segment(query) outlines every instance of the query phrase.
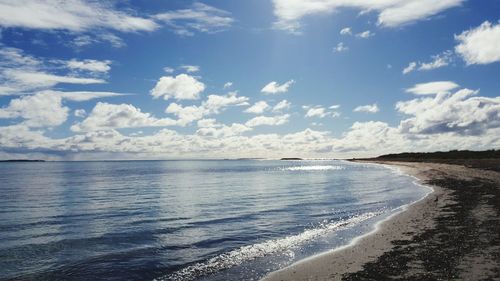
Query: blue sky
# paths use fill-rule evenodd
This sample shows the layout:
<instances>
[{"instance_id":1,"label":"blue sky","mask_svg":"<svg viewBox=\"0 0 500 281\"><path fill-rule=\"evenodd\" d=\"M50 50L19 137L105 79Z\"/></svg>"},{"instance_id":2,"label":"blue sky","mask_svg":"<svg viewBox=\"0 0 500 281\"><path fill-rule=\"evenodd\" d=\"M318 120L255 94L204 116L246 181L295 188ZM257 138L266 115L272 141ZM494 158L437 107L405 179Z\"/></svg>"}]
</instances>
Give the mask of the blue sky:
<instances>
[{"instance_id":1,"label":"blue sky","mask_svg":"<svg viewBox=\"0 0 500 281\"><path fill-rule=\"evenodd\" d=\"M327 158L371 156L393 152L499 148L500 140L500 26L498 14L500 3L494 0L476 1L454 0L439 1L423 0L346 1L338 0L174 1L43 1L0 1L0 158L37 158L61 160L108 159L144 159L278 157L290 156Z\"/></svg>"}]
</instances>

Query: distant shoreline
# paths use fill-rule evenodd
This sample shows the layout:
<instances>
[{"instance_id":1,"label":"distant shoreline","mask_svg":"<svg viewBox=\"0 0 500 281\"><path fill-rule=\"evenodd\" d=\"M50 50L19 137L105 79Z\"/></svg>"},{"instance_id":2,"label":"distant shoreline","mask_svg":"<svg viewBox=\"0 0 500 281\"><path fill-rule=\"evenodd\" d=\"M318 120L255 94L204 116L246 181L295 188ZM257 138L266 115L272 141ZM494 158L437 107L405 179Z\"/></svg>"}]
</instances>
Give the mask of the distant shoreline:
<instances>
[{"instance_id":1,"label":"distant shoreline","mask_svg":"<svg viewBox=\"0 0 500 281\"><path fill-rule=\"evenodd\" d=\"M46 162L45 160L41 160L35 159L36 160L26 159L10 159L8 160L0 160L0 162Z\"/></svg>"},{"instance_id":2,"label":"distant shoreline","mask_svg":"<svg viewBox=\"0 0 500 281\"><path fill-rule=\"evenodd\" d=\"M434 191L422 200L408 207L406 211L400 213L381 223L376 231L359 239L352 245L311 258L270 274L262 280L268 281L293 280L372 280L409 279L447 280L451 279L472 280L498 278L500 273L500 261L495 249L500 247L500 227L497 215L500 210L500 173L495 170L495 166L487 168L491 161L484 163L476 159L474 164L482 169L463 166L471 164L464 160L464 165L433 163L422 161L405 162L376 159L367 159L354 161L394 166L409 175L415 176L420 182L433 187Z\"/></svg>"}]
</instances>

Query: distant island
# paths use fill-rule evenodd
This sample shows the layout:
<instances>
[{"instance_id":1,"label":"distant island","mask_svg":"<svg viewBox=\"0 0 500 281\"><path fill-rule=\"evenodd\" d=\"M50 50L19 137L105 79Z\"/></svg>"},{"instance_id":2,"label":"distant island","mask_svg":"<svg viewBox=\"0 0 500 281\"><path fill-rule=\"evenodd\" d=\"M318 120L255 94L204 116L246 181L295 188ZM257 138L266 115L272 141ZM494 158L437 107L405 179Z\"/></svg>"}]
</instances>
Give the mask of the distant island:
<instances>
[{"instance_id":1,"label":"distant island","mask_svg":"<svg viewBox=\"0 0 500 281\"><path fill-rule=\"evenodd\" d=\"M282 158L279 160L285 161L300 160L304 160L301 158L289 157L291 158Z\"/></svg>"},{"instance_id":2,"label":"distant island","mask_svg":"<svg viewBox=\"0 0 500 281\"><path fill-rule=\"evenodd\" d=\"M28 159L10 159L8 160L0 160L0 162L45 162L45 160L41 160L35 159L36 160Z\"/></svg>"}]
</instances>

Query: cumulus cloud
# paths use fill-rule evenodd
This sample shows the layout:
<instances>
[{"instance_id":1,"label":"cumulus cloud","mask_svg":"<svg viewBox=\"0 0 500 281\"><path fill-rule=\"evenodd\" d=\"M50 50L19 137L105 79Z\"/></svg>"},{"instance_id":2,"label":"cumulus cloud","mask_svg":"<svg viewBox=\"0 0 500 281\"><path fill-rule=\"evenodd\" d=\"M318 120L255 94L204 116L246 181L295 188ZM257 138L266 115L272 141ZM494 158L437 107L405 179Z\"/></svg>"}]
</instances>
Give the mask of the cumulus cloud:
<instances>
[{"instance_id":1,"label":"cumulus cloud","mask_svg":"<svg viewBox=\"0 0 500 281\"><path fill-rule=\"evenodd\" d=\"M177 116L179 125L184 126L201 119L209 115L218 114L228 106L242 106L247 105L248 98L243 96L239 96L235 93L231 93L225 96L217 95L209 95L206 100L200 105L183 106L176 103L172 103L166 108L165 112Z\"/></svg>"},{"instance_id":2,"label":"cumulus cloud","mask_svg":"<svg viewBox=\"0 0 500 281\"><path fill-rule=\"evenodd\" d=\"M74 112L74 116L77 117L82 118L86 116L87 114L85 110L83 109L76 109Z\"/></svg>"},{"instance_id":3,"label":"cumulus cloud","mask_svg":"<svg viewBox=\"0 0 500 281\"><path fill-rule=\"evenodd\" d=\"M364 39L372 37L376 34L370 31L371 30L367 30L362 32L361 32L357 34L356 33L356 37L362 38Z\"/></svg>"},{"instance_id":4,"label":"cumulus cloud","mask_svg":"<svg viewBox=\"0 0 500 281\"><path fill-rule=\"evenodd\" d=\"M353 111L356 112L376 113L380 110L377 104L375 102L374 104L368 105L357 106Z\"/></svg>"},{"instance_id":5,"label":"cumulus cloud","mask_svg":"<svg viewBox=\"0 0 500 281\"><path fill-rule=\"evenodd\" d=\"M75 132L81 132L125 128L150 127L161 127L177 125L175 120L168 118L159 119L152 116L151 114L142 112L139 108L129 104L111 104L103 102L98 102L86 119L71 126L71 130Z\"/></svg>"},{"instance_id":6,"label":"cumulus cloud","mask_svg":"<svg viewBox=\"0 0 500 281\"><path fill-rule=\"evenodd\" d=\"M283 84L279 84L275 81L273 81L264 86L261 90L262 93L269 94L274 94L283 93L287 92L290 86L296 82L293 79L288 81Z\"/></svg>"},{"instance_id":7,"label":"cumulus cloud","mask_svg":"<svg viewBox=\"0 0 500 281\"><path fill-rule=\"evenodd\" d=\"M166 108L165 112L171 114L175 115L178 119L179 125L184 126L194 121L199 120L210 114L210 111L206 108L202 106L198 106L194 105L190 106L183 106L176 103L172 103Z\"/></svg>"},{"instance_id":8,"label":"cumulus cloud","mask_svg":"<svg viewBox=\"0 0 500 281\"><path fill-rule=\"evenodd\" d=\"M60 125L65 122L68 116L69 108L63 105L61 96L48 93L40 93L35 95L25 96L11 100L8 106L0 108L0 118L8 119L19 118L25 120L20 124L30 127L52 127Z\"/></svg>"},{"instance_id":9,"label":"cumulus cloud","mask_svg":"<svg viewBox=\"0 0 500 281\"><path fill-rule=\"evenodd\" d=\"M43 1L33 0L21 0L19 1L0 1L0 26L7 27L16 27L32 29L55 30L65 30L75 32L82 32L100 28L116 30L124 32L147 31L151 31L159 27L153 20L145 18L134 16L122 11L119 11L110 6L103 3L93 1L69 0L65 1L47 0Z\"/></svg>"},{"instance_id":10,"label":"cumulus cloud","mask_svg":"<svg viewBox=\"0 0 500 281\"><path fill-rule=\"evenodd\" d=\"M466 89L461 89L454 93L446 92L438 92L433 96L428 96L398 103L396 105L396 109L400 112L413 117L401 121L400 125L400 129L404 132L423 134L435 134L439 133L452 132L469 135L478 135L484 133L488 129L500 127L500 97L493 98L481 97L477 97L478 91Z\"/></svg>"},{"instance_id":11,"label":"cumulus cloud","mask_svg":"<svg viewBox=\"0 0 500 281\"><path fill-rule=\"evenodd\" d=\"M353 111L356 112L376 113L380 111L377 104L375 103L373 104L361 105L356 107Z\"/></svg>"},{"instance_id":12,"label":"cumulus cloud","mask_svg":"<svg viewBox=\"0 0 500 281\"><path fill-rule=\"evenodd\" d=\"M351 8L358 9L362 11L376 11L378 14L378 24L385 27L395 27L431 17L453 7L459 6L465 0L446 0L437 2L433 0L409 0L405 1L399 0L375 1L369 0L352 1L330 0L304 1L300 0L273 0L274 8L274 13L277 18L274 24L275 28L285 30L294 33L300 32L301 24L301 20L306 17L315 15L330 14L341 8Z\"/></svg>"},{"instance_id":13,"label":"cumulus cloud","mask_svg":"<svg viewBox=\"0 0 500 281\"><path fill-rule=\"evenodd\" d=\"M257 102L253 105L245 110L244 112L249 113L257 114L261 114L265 111L271 107L264 101L260 101L258 102Z\"/></svg>"},{"instance_id":14,"label":"cumulus cloud","mask_svg":"<svg viewBox=\"0 0 500 281\"><path fill-rule=\"evenodd\" d=\"M205 90L205 84L199 81L194 77L187 74L180 74L176 76L164 76L159 79L154 88L150 91L151 95L155 98L163 97L164 100L172 99L181 100L195 100L200 98L200 93Z\"/></svg>"},{"instance_id":15,"label":"cumulus cloud","mask_svg":"<svg viewBox=\"0 0 500 281\"><path fill-rule=\"evenodd\" d=\"M229 137L239 135L252 130L252 128L246 126L238 123L234 123L229 126L213 122L208 126L200 127L196 132L199 136L218 138L225 137ZM201 119L200 121L197 123L200 123Z\"/></svg>"},{"instance_id":16,"label":"cumulus cloud","mask_svg":"<svg viewBox=\"0 0 500 281\"><path fill-rule=\"evenodd\" d=\"M226 82L223 86L224 89L230 88L233 84L232 82Z\"/></svg>"},{"instance_id":17,"label":"cumulus cloud","mask_svg":"<svg viewBox=\"0 0 500 281\"><path fill-rule=\"evenodd\" d=\"M168 129L162 129L151 135L133 135L126 136L113 129L85 132L62 139L53 139L45 137L41 131L35 131L23 125L0 127L0 145L2 152L13 150L30 154L39 151L54 151L65 159L109 159L115 157L123 158L158 159L173 158L214 157L214 155L225 158L246 157L272 157L277 158L292 154L301 157L365 157L388 153L408 151L430 151L452 149L490 149L500 146L500 128L493 126L486 126L483 132L478 135L463 133L451 130L440 133L416 133L406 132L398 126L391 126L384 122L356 122L344 133L338 137L333 137L329 132L307 129L286 134L270 133L272 134L243 135L247 125L221 124L212 119L201 119L198 123L200 129L205 129L192 134L184 134ZM467 108L460 106L459 111ZM44 153L43 157L51 157ZM475 106L481 108L482 104ZM442 105L436 105L439 109ZM416 117L410 114L410 118Z\"/></svg>"},{"instance_id":18,"label":"cumulus cloud","mask_svg":"<svg viewBox=\"0 0 500 281\"><path fill-rule=\"evenodd\" d=\"M67 119L69 111L69 108L63 105L63 100L76 101L87 101L93 99L107 97L112 97L122 95L118 93L102 92L66 92L47 90L24 96L11 100L8 105L0 109L0 119L13 119L20 118L24 120L21 124L22 124L28 127L54 127L63 124Z\"/></svg>"},{"instance_id":19,"label":"cumulus cloud","mask_svg":"<svg viewBox=\"0 0 500 281\"><path fill-rule=\"evenodd\" d=\"M341 28L340 34L343 35L352 35L352 29L350 27L346 27L342 29Z\"/></svg>"},{"instance_id":20,"label":"cumulus cloud","mask_svg":"<svg viewBox=\"0 0 500 281\"><path fill-rule=\"evenodd\" d=\"M195 32L212 33L224 30L230 27L234 21L229 12L199 2L195 2L190 8L171 11L155 15L154 18L165 23L172 28L178 34L188 36L194 35Z\"/></svg>"},{"instance_id":21,"label":"cumulus cloud","mask_svg":"<svg viewBox=\"0 0 500 281\"><path fill-rule=\"evenodd\" d=\"M500 46L500 23L494 24L486 21L478 27L467 30L454 37L459 43L455 48L456 53L462 57L468 65L477 64L487 64L500 61L500 50L498 46Z\"/></svg>"},{"instance_id":22,"label":"cumulus cloud","mask_svg":"<svg viewBox=\"0 0 500 281\"><path fill-rule=\"evenodd\" d=\"M416 84L411 88L406 89L406 92L415 94L420 95L424 95L440 93L445 93L450 91L459 87L455 82L449 81L435 81L437 82L432 82Z\"/></svg>"},{"instance_id":23,"label":"cumulus cloud","mask_svg":"<svg viewBox=\"0 0 500 281\"><path fill-rule=\"evenodd\" d=\"M197 72L200 71L200 67L196 65L181 65L180 68L184 69L186 72L191 73Z\"/></svg>"},{"instance_id":24,"label":"cumulus cloud","mask_svg":"<svg viewBox=\"0 0 500 281\"><path fill-rule=\"evenodd\" d=\"M243 106L248 105L248 98L244 96L238 96L236 92L231 92L226 95L209 95L206 101L202 103L202 106L209 110L210 112L217 113L226 107L231 106Z\"/></svg>"},{"instance_id":25,"label":"cumulus cloud","mask_svg":"<svg viewBox=\"0 0 500 281\"><path fill-rule=\"evenodd\" d=\"M263 116L258 116L251 119L246 122L245 125L249 127L254 127L266 125L269 126L277 126L282 125L288 122L290 115L288 114L283 114L285 115L271 116L273 117Z\"/></svg>"},{"instance_id":26,"label":"cumulus cloud","mask_svg":"<svg viewBox=\"0 0 500 281\"><path fill-rule=\"evenodd\" d=\"M333 49L333 52L338 52L336 53L345 52L349 50L349 48L342 42L338 43Z\"/></svg>"},{"instance_id":27,"label":"cumulus cloud","mask_svg":"<svg viewBox=\"0 0 500 281\"><path fill-rule=\"evenodd\" d=\"M273 107L272 111L275 112L280 112L284 110L289 109L291 107L291 103L290 102L286 100L282 100Z\"/></svg>"},{"instance_id":28,"label":"cumulus cloud","mask_svg":"<svg viewBox=\"0 0 500 281\"><path fill-rule=\"evenodd\" d=\"M332 118L340 116L340 113L336 111L332 111L322 106L316 105L318 106L303 106L303 109L306 110L305 118L310 118L314 117L319 118L332 117ZM337 109L339 108L338 104L333 106L329 107L329 109Z\"/></svg>"}]
</instances>

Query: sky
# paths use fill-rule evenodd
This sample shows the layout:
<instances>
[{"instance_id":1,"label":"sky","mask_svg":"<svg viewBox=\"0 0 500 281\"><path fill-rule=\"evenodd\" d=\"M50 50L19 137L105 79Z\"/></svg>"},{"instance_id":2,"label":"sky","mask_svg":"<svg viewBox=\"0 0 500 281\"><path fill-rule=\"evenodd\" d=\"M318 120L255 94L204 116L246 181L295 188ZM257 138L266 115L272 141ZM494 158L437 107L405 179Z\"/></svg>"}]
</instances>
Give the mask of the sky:
<instances>
[{"instance_id":1,"label":"sky","mask_svg":"<svg viewBox=\"0 0 500 281\"><path fill-rule=\"evenodd\" d=\"M165 0L161 1L0 0L0 159L90 160L165 159L278 158L282 157L333 158L364 157L408 151L441 151L455 149L500 149L500 2L496 0L471 1L463 0L264 0L242 1L228 0L208 1Z\"/></svg>"}]
</instances>

